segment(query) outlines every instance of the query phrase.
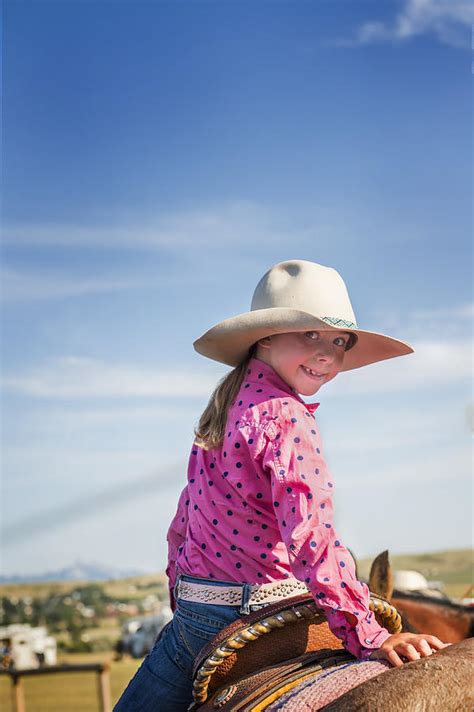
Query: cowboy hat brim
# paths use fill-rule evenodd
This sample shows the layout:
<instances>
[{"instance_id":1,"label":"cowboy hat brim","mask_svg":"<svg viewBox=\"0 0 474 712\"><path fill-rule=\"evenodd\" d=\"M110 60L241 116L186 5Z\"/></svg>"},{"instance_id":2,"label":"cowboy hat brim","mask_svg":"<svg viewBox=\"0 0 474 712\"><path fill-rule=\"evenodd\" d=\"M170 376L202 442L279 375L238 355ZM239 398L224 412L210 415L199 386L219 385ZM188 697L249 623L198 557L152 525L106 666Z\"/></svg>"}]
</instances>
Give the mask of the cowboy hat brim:
<instances>
[{"instance_id":1,"label":"cowboy hat brim","mask_svg":"<svg viewBox=\"0 0 474 712\"><path fill-rule=\"evenodd\" d=\"M342 370L347 371L384 360L412 353L414 349L407 343L379 333L352 328L342 325L332 326L322 319L303 311L296 309L274 307L265 309L258 309L235 316L218 323L194 342L193 346L197 352L213 360L236 367L247 357L250 347L260 339L275 334L310 330L327 331L343 331L357 335L357 343L345 353Z\"/></svg>"}]
</instances>

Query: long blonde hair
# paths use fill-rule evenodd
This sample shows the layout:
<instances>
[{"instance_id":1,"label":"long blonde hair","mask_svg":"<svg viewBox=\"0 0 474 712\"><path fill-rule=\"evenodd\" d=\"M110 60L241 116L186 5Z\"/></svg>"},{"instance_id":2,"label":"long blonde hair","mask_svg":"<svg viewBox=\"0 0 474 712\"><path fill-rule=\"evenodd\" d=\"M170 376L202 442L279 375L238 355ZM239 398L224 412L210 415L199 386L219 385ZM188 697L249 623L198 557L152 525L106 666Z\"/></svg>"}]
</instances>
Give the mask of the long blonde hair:
<instances>
[{"instance_id":1,"label":"long blonde hair","mask_svg":"<svg viewBox=\"0 0 474 712\"><path fill-rule=\"evenodd\" d=\"M246 358L236 367L222 378L213 392L206 407L201 416L197 427L194 431L197 444L207 450L220 446L223 442L228 412L242 384L250 360L257 350L257 344L253 344Z\"/></svg>"}]
</instances>

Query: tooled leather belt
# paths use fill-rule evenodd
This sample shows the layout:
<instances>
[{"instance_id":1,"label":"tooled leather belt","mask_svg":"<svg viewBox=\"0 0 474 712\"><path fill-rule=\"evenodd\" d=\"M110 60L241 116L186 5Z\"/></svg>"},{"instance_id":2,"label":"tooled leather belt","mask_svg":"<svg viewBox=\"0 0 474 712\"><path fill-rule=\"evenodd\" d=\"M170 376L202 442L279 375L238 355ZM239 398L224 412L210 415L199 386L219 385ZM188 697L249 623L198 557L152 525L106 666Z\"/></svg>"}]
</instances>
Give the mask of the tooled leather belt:
<instances>
[{"instance_id":1,"label":"tooled leather belt","mask_svg":"<svg viewBox=\"0 0 474 712\"><path fill-rule=\"evenodd\" d=\"M180 580L177 586L176 597L180 599L194 602L221 605L241 605L244 584L231 584L224 586L212 584L202 584ZM304 583L294 578L289 578L284 580L260 584L250 585L250 596L248 601L249 605L269 604L290 597L308 593L308 589Z\"/></svg>"}]
</instances>

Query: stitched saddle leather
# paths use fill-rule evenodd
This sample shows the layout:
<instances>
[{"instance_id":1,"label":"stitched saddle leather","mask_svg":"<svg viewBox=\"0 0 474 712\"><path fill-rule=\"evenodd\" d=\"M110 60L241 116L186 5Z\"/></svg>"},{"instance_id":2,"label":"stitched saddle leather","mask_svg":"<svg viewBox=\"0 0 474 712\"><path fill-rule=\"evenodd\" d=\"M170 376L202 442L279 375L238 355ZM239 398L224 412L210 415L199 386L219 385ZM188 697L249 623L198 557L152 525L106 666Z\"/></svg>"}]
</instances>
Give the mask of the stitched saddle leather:
<instances>
[{"instance_id":1,"label":"stitched saddle leather","mask_svg":"<svg viewBox=\"0 0 474 712\"><path fill-rule=\"evenodd\" d=\"M210 696L223 685L227 686L265 667L293 662L308 653L324 650L338 650L342 648L342 643L330 630L323 612L318 613L313 597L309 594L302 595L271 604L236 621L220 631L202 650L194 666L195 677L205 661L230 638L267 618L290 611L299 614L295 623L271 629L271 634L265 634L252 641L244 650L237 650L223 659L211 675L207 694Z\"/></svg>"},{"instance_id":2,"label":"stitched saddle leather","mask_svg":"<svg viewBox=\"0 0 474 712\"><path fill-rule=\"evenodd\" d=\"M321 650L316 652L306 654L279 664L266 667L223 687L216 691L206 703L198 708L200 712L249 712L260 709L259 705L269 701L270 696L279 696L290 686L295 685L309 675L315 674L329 667L342 664L354 658L344 650L335 651L329 650Z\"/></svg>"}]
</instances>

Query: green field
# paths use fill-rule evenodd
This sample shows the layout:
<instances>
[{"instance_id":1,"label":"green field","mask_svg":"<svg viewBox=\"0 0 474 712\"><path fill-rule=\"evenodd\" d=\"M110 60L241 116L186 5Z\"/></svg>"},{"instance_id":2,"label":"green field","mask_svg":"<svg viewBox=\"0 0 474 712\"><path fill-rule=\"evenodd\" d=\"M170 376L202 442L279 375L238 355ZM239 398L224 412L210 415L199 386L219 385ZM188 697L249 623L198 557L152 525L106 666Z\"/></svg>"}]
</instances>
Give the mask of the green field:
<instances>
[{"instance_id":1,"label":"green field","mask_svg":"<svg viewBox=\"0 0 474 712\"><path fill-rule=\"evenodd\" d=\"M396 570L415 570L423 574L428 581L433 580L442 582L446 593L453 598L462 597L468 594L468 590L473 582L473 549L461 549L436 552L406 555L389 555L391 566ZM368 579L372 559L362 559L357 566L360 578Z\"/></svg>"},{"instance_id":2,"label":"green field","mask_svg":"<svg viewBox=\"0 0 474 712\"><path fill-rule=\"evenodd\" d=\"M96 673L61 673L39 677L24 678L26 712L95 712L100 711ZM128 682L142 661L128 659L120 662L111 662L111 673L110 677L112 698L113 705L117 701ZM0 680L0 709L4 712L14 712L11 696L11 683L9 677L1 675ZM68 662L74 664L110 661L112 656L107 654L101 656L96 654L82 655L61 656L61 662Z\"/></svg>"}]
</instances>

